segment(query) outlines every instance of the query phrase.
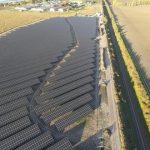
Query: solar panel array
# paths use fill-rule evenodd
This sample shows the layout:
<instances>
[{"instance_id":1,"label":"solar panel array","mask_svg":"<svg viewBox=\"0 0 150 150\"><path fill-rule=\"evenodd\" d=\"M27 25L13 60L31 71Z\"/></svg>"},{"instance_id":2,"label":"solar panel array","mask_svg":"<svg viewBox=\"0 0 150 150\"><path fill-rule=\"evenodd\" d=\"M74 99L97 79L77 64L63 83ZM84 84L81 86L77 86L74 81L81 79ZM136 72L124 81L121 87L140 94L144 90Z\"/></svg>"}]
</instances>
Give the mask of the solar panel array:
<instances>
[{"instance_id":1,"label":"solar panel array","mask_svg":"<svg viewBox=\"0 0 150 150\"><path fill-rule=\"evenodd\" d=\"M31 124L31 122L29 118L30 117L25 116L27 117L24 117L7 125L2 127L1 129L0 127L0 140L1 140L13 134L14 133L19 131L23 129Z\"/></svg>"},{"instance_id":2,"label":"solar panel array","mask_svg":"<svg viewBox=\"0 0 150 150\"><path fill-rule=\"evenodd\" d=\"M75 99L71 101L66 104L63 105L59 108L54 110L49 113L44 113L41 117L44 121L48 123L49 122L50 122L54 119L60 116L61 116L61 115L74 110L75 109L83 105L92 100L92 98L90 94L86 94L82 96L79 96L81 97Z\"/></svg>"},{"instance_id":3,"label":"solar panel array","mask_svg":"<svg viewBox=\"0 0 150 150\"><path fill-rule=\"evenodd\" d=\"M63 139L52 146L46 149L47 150L73 150L73 148L70 142L67 138L65 138Z\"/></svg>"},{"instance_id":4,"label":"solar panel array","mask_svg":"<svg viewBox=\"0 0 150 150\"><path fill-rule=\"evenodd\" d=\"M40 130L38 126L35 124L31 126L11 136L5 139L0 142L0 149L4 150L13 149L27 141L33 138L37 135L40 134Z\"/></svg>"},{"instance_id":5,"label":"solar panel array","mask_svg":"<svg viewBox=\"0 0 150 150\"><path fill-rule=\"evenodd\" d=\"M26 58L22 58L15 59L10 63L2 64L0 67L0 149L5 150L13 150L11 149L26 150L33 149L39 150L43 149L56 150L72 150L73 148L69 138L64 136L64 131L67 126L77 121L77 120L90 114L93 110L90 104L94 101L93 93L95 88L95 82L96 56L98 55L96 47L96 43L93 39L96 35L96 18L78 18L75 17L66 19L60 17L56 22L60 21L60 25L56 25L59 29L58 38L65 34L67 36L65 40L55 45L54 49L46 50L40 50L32 52L32 50L23 52ZM34 28L39 29L34 25L28 29L30 32L34 32ZM79 22L91 24L84 27L79 27L81 23ZM52 24L48 21L44 24L49 28ZM78 46L74 47L76 43L75 34L78 41ZM53 121L55 129L51 126L51 122ZM58 138L55 134L59 134L63 135ZM22 29L23 34L27 32ZM60 30L63 26L64 30ZM39 23L39 26L43 23ZM92 25L94 28L91 29Z\"/></svg>"},{"instance_id":6,"label":"solar panel array","mask_svg":"<svg viewBox=\"0 0 150 150\"><path fill-rule=\"evenodd\" d=\"M19 150L39 150L44 148L50 144L53 143L54 139L53 141L53 138L49 132L46 132L42 134L35 138L23 145L16 149Z\"/></svg>"},{"instance_id":7,"label":"solar panel array","mask_svg":"<svg viewBox=\"0 0 150 150\"><path fill-rule=\"evenodd\" d=\"M92 112L92 108L88 105L86 105L80 108L75 111L74 111L69 115L65 117L62 119L58 120L55 124L58 130L61 131L66 127L72 123L83 117Z\"/></svg>"}]
</instances>

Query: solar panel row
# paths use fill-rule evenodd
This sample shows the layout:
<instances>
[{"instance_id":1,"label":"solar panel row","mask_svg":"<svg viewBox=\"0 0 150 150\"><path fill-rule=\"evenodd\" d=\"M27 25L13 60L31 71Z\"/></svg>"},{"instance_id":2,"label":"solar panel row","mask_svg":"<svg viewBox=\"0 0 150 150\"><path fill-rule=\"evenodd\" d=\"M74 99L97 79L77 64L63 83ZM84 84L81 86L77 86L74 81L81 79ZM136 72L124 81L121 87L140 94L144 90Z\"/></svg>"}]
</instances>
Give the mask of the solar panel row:
<instances>
[{"instance_id":1,"label":"solar panel row","mask_svg":"<svg viewBox=\"0 0 150 150\"><path fill-rule=\"evenodd\" d=\"M72 70L73 69L77 68L81 66L82 66L93 63L95 61L92 57L91 59L89 59L85 61L80 62L70 65L68 65L63 68L61 67L60 69L56 70L55 69L55 73L60 73Z\"/></svg>"},{"instance_id":2,"label":"solar panel row","mask_svg":"<svg viewBox=\"0 0 150 150\"><path fill-rule=\"evenodd\" d=\"M65 57L61 63L60 66L61 64L61 68L59 69L63 68L61 69L66 69L63 67L70 67L76 65L78 65L80 63L81 64L85 62L83 61L88 61L88 60L93 62L93 58L89 56L87 57L88 56L84 56L79 59L78 57L70 59L72 58L69 57L73 57L71 56L73 55L71 54L76 52L73 52L71 53L70 55L69 53L68 57Z\"/></svg>"},{"instance_id":3,"label":"solar panel row","mask_svg":"<svg viewBox=\"0 0 150 150\"><path fill-rule=\"evenodd\" d=\"M0 105L4 104L16 99L26 96L33 93L32 87L31 89L30 87L25 89L24 89L13 93L2 97L0 97Z\"/></svg>"},{"instance_id":4,"label":"solar panel row","mask_svg":"<svg viewBox=\"0 0 150 150\"><path fill-rule=\"evenodd\" d=\"M32 79L30 80L29 80L25 82L15 85L11 87L10 87L0 90L0 96L4 96L11 93L18 91L31 86L35 85L40 83L39 79Z\"/></svg>"},{"instance_id":5,"label":"solar panel row","mask_svg":"<svg viewBox=\"0 0 150 150\"><path fill-rule=\"evenodd\" d=\"M52 66L52 65L47 63L45 64L40 64L36 66L32 66L34 67L30 66L32 67L28 66L24 67L19 69L18 68L15 70L11 70L6 72L2 72L0 75L0 77L4 77L9 76L13 74L13 75L19 73L19 72L23 72L30 71L30 70L39 68L39 67L43 69L46 68L51 68Z\"/></svg>"},{"instance_id":6,"label":"solar panel row","mask_svg":"<svg viewBox=\"0 0 150 150\"><path fill-rule=\"evenodd\" d=\"M29 103L26 97L24 97L13 101L0 106L0 115L1 115L8 112L17 108L28 104Z\"/></svg>"},{"instance_id":7,"label":"solar panel row","mask_svg":"<svg viewBox=\"0 0 150 150\"><path fill-rule=\"evenodd\" d=\"M48 131L44 133L35 138L28 142L24 144L15 150L40 150L44 148L52 143L53 143L54 140L50 133Z\"/></svg>"},{"instance_id":8,"label":"solar panel row","mask_svg":"<svg viewBox=\"0 0 150 150\"><path fill-rule=\"evenodd\" d=\"M65 138L61 140L52 146L46 149L47 150L73 150L73 148L69 140L67 139L69 138Z\"/></svg>"},{"instance_id":9,"label":"solar panel row","mask_svg":"<svg viewBox=\"0 0 150 150\"><path fill-rule=\"evenodd\" d=\"M90 84L86 84L88 85L85 85L79 88L75 89L71 91L56 98L52 99L47 99L47 101L43 101L41 98L40 100L38 99L36 100L38 104L42 103L42 102L46 104L40 105L40 107L42 107L48 104L51 105L51 108L58 105L62 104L71 100L84 94L89 92L93 90L93 88Z\"/></svg>"},{"instance_id":10,"label":"solar panel row","mask_svg":"<svg viewBox=\"0 0 150 150\"><path fill-rule=\"evenodd\" d=\"M47 66L48 67L44 66L46 67L41 66L43 67L40 66L39 67L27 70L26 70L19 72L14 73L16 74L11 74L7 76L2 77L0 78L0 82L5 82L10 80L19 78L24 77L27 75L42 71L42 70L51 68Z\"/></svg>"},{"instance_id":11,"label":"solar panel row","mask_svg":"<svg viewBox=\"0 0 150 150\"><path fill-rule=\"evenodd\" d=\"M0 142L0 149L3 150L9 150L14 149L18 146L19 146L25 142L29 140L30 140L36 136L40 134L40 130L38 126L38 125L35 124L31 126L11 136L5 139Z\"/></svg>"},{"instance_id":12,"label":"solar panel row","mask_svg":"<svg viewBox=\"0 0 150 150\"><path fill-rule=\"evenodd\" d=\"M80 73L76 74L64 79L57 81L50 82L49 85L43 87L42 89L45 93L45 91L50 91L51 90L62 86L75 81L79 79L83 78L89 75L92 75L94 73L92 69L91 69L84 71Z\"/></svg>"},{"instance_id":13,"label":"solar panel row","mask_svg":"<svg viewBox=\"0 0 150 150\"><path fill-rule=\"evenodd\" d=\"M29 117L26 116L22 118L11 123L7 125L2 127L1 129L0 127L0 140L2 140L11 135L25 128L30 125L31 125L31 121L30 121Z\"/></svg>"},{"instance_id":14,"label":"solar panel row","mask_svg":"<svg viewBox=\"0 0 150 150\"><path fill-rule=\"evenodd\" d=\"M8 64L2 64L5 66L1 67L0 68L2 72L12 70L14 70L18 68L22 68L30 65L34 65L39 64L39 65L43 63L44 65L44 62L49 62L47 63L54 62L58 61L57 57L64 55L60 52L53 52L55 53L51 53L47 55L46 54L43 58L42 56L43 52L40 57L40 55L39 55L35 58L33 58L30 60L23 62L15 64L11 64L7 65Z\"/></svg>"},{"instance_id":15,"label":"solar panel row","mask_svg":"<svg viewBox=\"0 0 150 150\"><path fill-rule=\"evenodd\" d=\"M10 80L6 82L1 83L0 85L0 89L1 89L11 86L21 83L27 81L31 79L33 79L37 77L39 77L45 75L45 72L43 71L39 71L41 72L36 72L32 74L30 74L26 76L12 80Z\"/></svg>"},{"instance_id":16,"label":"solar panel row","mask_svg":"<svg viewBox=\"0 0 150 150\"><path fill-rule=\"evenodd\" d=\"M87 58L86 57L90 56L91 58L95 57L96 50L90 49L84 49L86 50L82 49L83 50L77 49L75 54L74 52L72 55L72 59L75 60L73 59L78 59L83 57ZM70 58L67 59L70 60Z\"/></svg>"},{"instance_id":17,"label":"solar panel row","mask_svg":"<svg viewBox=\"0 0 150 150\"><path fill-rule=\"evenodd\" d=\"M44 92L44 95L40 96L41 99L47 98L45 99L49 98L53 98L68 92L79 87L81 87L81 86L91 82L94 80L91 76L90 76L77 80L76 81L69 84L63 86L59 88L49 91L48 90L45 94Z\"/></svg>"},{"instance_id":18,"label":"solar panel row","mask_svg":"<svg viewBox=\"0 0 150 150\"><path fill-rule=\"evenodd\" d=\"M84 71L95 67L95 65L93 64L87 64L89 65L85 65L77 68L69 71L67 72L62 73L56 76L56 75L52 77L49 77L48 80L50 80L50 81L54 79L57 80L61 80L62 79L70 76L78 73Z\"/></svg>"},{"instance_id":19,"label":"solar panel row","mask_svg":"<svg viewBox=\"0 0 150 150\"><path fill-rule=\"evenodd\" d=\"M5 114L0 117L0 127L12 122L27 115L29 113L26 108L27 107L22 107L20 108L19 108L11 112Z\"/></svg>"},{"instance_id":20,"label":"solar panel row","mask_svg":"<svg viewBox=\"0 0 150 150\"><path fill-rule=\"evenodd\" d=\"M61 116L62 115L66 113L74 110L75 109L76 109L81 106L87 103L92 100L92 98L90 94L86 94L82 96L80 96L80 97L73 100L65 104L60 107L59 108L47 113L45 113L40 117L47 123L48 123L52 121L54 119ZM42 113L42 110L41 111Z\"/></svg>"},{"instance_id":21,"label":"solar panel row","mask_svg":"<svg viewBox=\"0 0 150 150\"><path fill-rule=\"evenodd\" d=\"M87 105L84 106L74 111L69 115L65 117L64 118L57 121L56 120L55 126L57 127L58 131L63 131L65 127L66 127L79 119L87 115L93 111L91 107L87 104Z\"/></svg>"}]
</instances>

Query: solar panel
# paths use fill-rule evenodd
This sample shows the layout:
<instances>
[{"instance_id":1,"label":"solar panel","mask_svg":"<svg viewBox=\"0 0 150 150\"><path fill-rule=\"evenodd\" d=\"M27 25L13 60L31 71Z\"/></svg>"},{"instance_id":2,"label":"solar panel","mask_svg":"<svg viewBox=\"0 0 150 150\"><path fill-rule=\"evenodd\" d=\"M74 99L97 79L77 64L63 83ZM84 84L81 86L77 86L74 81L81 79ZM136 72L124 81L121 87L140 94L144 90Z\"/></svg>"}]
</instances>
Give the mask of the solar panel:
<instances>
[{"instance_id":1,"label":"solar panel","mask_svg":"<svg viewBox=\"0 0 150 150\"><path fill-rule=\"evenodd\" d=\"M91 59L88 59L88 60L77 63L73 64L75 63L73 63L69 65L64 66L61 68L57 70L55 70L55 74L58 73L60 73L71 70L72 69L78 68L78 67L82 66L93 63L95 61L92 57Z\"/></svg>"},{"instance_id":2,"label":"solar panel","mask_svg":"<svg viewBox=\"0 0 150 150\"><path fill-rule=\"evenodd\" d=\"M0 115L1 115L10 111L17 108L28 104L28 101L26 97L24 97L13 101L0 106Z\"/></svg>"},{"instance_id":3,"label":"solar panel","mask_svg":"<svg viewBox=\"0 0 150 150\"><path fill-rule=\"evenodd\" d=\"M90 54L89 56L85 56L78 58L72 59L72 57L69 57L65 59L67 61L64 63L60 65L63 67L64 67L64 66L73 64L78 63L84 61L85 61L92 58ZM93 56L94 58L94 55Z\"/></svg>"},{"instance_id":4,"label":"solar panel","mask_svg":"<svg viewBox=\"0 0 150 150\"><path fill-rule=\"evenodd\" d=\"M69 138L65 138L61 140L52 146L46 149L47 150L73 150L73 148L69 140L67 139Z\"/></svg>"},{"instance_id":5,"label":"solar panel","mask_svg":"<svg viewBox=\"0 0 150 150\"><path fill-rule=\"evenodd\" d=\"M76 110L69 115L65 117L64 118L57 121L56 121L55 125L59 131L62 131L64 128L73 123L79 119L87 115L93 111L91 107L88 105L86 105Z\"/></svg>"},{"instance_id":6,"label":"solar panel","mask_svg":"<svg viewBox=\"0 0 150 150\"><path fill-rule=\"evenodd\" d=\"M0 82L3 82L8 81L14 79L15 79L26 76L26 75L33 74L33 73L41 71L45 69L48 69L48 67L39 66L39 67L27 70L25 70L20 72L14 73L16 74L11 74L7 76L5 76L0 78Z\"/></svg>"},{"instance_id":7,"label":"solar panel","mask_svg":"<svg viewBox=\"0 0 150 150\"><path fill-rule=\"evenodd\" d=\"M72 111L77 108L87 103L92 100L92 98L90 94L86 94L82 96L80 96L80 97L73 100L65 104L58 108L53 111L47 113L43 112L45 113L40 117L47 123L48 123L52 121L54 119L70 111Z\"/></svg>"},{"instance_id":8,"label":"solar panel","mask_svg":"<svg viewBox=\"0 0 150 150\"><path fill-rule=\"evenodd\" d=\"M95 72L91 69L84 71L80 73L76 74L64 79L58 81L54 81L52 82L48 85L43 87L42 90L46 91L50 91L49 90L57 88L69 83L77 80L87 76L90 75L91 75Z\"/></svg>"},{"instance_id":9,"label":"solar panel","mask_svg":"<svg viewBox=\"0 0 150 150\"><path fill-rule=\"evenodd\" d=\"M57 89L56 89L49 91L40 97L40 98L44 99L44 98L48 99L46 98L53 98L63 94L79 87L81 87L81 86L91 82L94 80L91 76L89 76L84 78L83 78L69 84L63 86Z\"/></svg>"},{"instance_id":10,"label":"solar panel","mask_svg":"<svg viewBox=\"0 0 150 150\"><path fill-rule=\"evenodd\" d=\"M39 71L41 72L36 72L32 74L27 75L23 77L12 80L7 81L0 84L0 89L1 89L14 85L18 84L31 79L45 75L45 72L43 71Z\"/></svg>"},{"instance_id":11,"label":"solar panel","mask_svg":"<svg viewBox=\"0 0 150 150\"><path fill-rule=\"evenodd\" d=\"M97 52L93 49L89 49L91 50L77 50L75 51L77 52L73 53L72 58L79 58L80 57L81 58L83 56L89 56L94 57L95 56L95 52Z\"/></svg>"},{"instance_id":12,"label":"solar panel","mask_svg":"<svg viewBox=\"0 0 150 150\"><path fill-rule=\"evenodd\" d=\"M4 82L0 84L0 89L1 89L11 86L24 82L31 79L39 77L45 75L45 72L43 71L39 71L41 72L36 72L32 74L27 75L23 77L16 79Z\"/></svg>"},{"instance_id":13,"label":"solar panel","mask_svg":"<svg viewBox=\"0 0 150 150\"><path fill-rule=\"evenodd\" d=\"M95 65L93 64L87 64L89 65L85 65L77 68L73 70L70 70L70 71L59 74L57 76L49 77L48 76L48 80L51 80L49 81L56 79L54 80L59 80L70 76L78 73L84 71L95 67Z\"/></svg>"},{"instance_id":14,"label":"solar panel","mask_svg":"<svg viewBox=\"0 0 150 150\"><path fill-rule=\"evenodd\" d=\"M16 91L18 91L31 86L34 85L35 85L40 83L39 79L32 79L30 80L29 80L25 82L15 85L11 87L10 87L0 90L0 96L2 96L12 93Z\"/></svg>"},{"instance_id":15,"label":"solar panel","mask_svg":"<svg viewBox=\"0 0 150 150\"><path fill-rule=\"evenodd\" d=\"M0 73L0 77L4 77L10 75L15 74L19 72L25 72L25 71L34 69L39 67L46 68L51 68L52 66L53 65L47 63L45 64L37 64L39 65L32 64L34 65L30 64L30 65L19 68L18 68L11 70L10 70L6 72L2 71L4 72Z\"/></svg>"},{"instance_id":16,"label":"solar panel","mask_svg":"<svg viewBox=\"0 0 150 150\"><path fill-rule=\"evenodd\" d=\"M25 108L27 107L22 107L6 114L2 115L0 118L0 127L5 125L22 117L26 116L28 113L27 109Z\"/></svg>"},{"instance_id":17,"label":"solar panel","mask_svg":"<svg viewBox=\"0 0 150 150\"><path fill-rule=\"evenodd\" d=\"M26 141L31 139L38 135L40 133L40 129L39 129L38 125L35 124L31 126L11 136L5 139L0 142L0 149L3 150L7 150L14 149L18 146L19 146Z\"/></svg>"},{"instance_id":18,"label":"solar panel","mask_svg":"<svg viewBox=\"0 0 150 150\"><path fill-rule=\"evenodd\" d=\"M26 66L34 64L32 65L39 65L40 67L41 61L44 65L44 62L48 62L49 63L58 61L58 59L56 57L63 55L59 52L60 53L56 52L55 53L51 53L51 54L46 55L43 57L40 56L40 59L38 55L38 58L34 58L33 60L33 58L30 60L20 63L7 65L2 68L1 67L1 72L5 72L11 70L15 70L16 68L19 69L17 68L22 68ZM53 54L53 57L52 55Z\"/></svg>"},{"instance_id":19,"label":"solar panel","mask_svg":"<svg viewBox=\"0 0 150 150\"><path fill-rule=\"evenodd\" d=\"M29 117L25 116L27 117L24 117L7 125L0 128L0 140L2 140L7 137L23 129L31 124L31 120L30 122Z\"/></svg>"},{"instance_id":20,"label":"solar panel","mask_svg":"<svg viewBox=\"0 0 150 150\"><path fill-rule=\"evenodd\" d=\"M89 53L85 54L87 53L78 52L76 53L74 53L70 58L69 56L66 60L69 62L75 62L80 61L80 62L88 58L94 58L95 56L95 54L91 53ZM81 55L80 56L80 54L81 54Z\"/></svg>"},{"instance_id":21,"label":"solar panel","mask_svg":"<svg viewBox=\"0 0 150 150\"><path fill-rule=\"evenodd\" d=\"M21 90L11 94L5 96L0 98L0 105L4 104L11 101L19 98L33 93L33 92L32 88L28 88Z\"/></svg>"},{"instance_id":22,"label":"solar panel","mask_svg":"<svg viewBox=\"0 0 150 150\"><path fill-rule=\"evenodd\" d=\"M51 104L51 108L58 105L62 104L71 100L72 99L73 99L86 93L88 93L88 92L93 90L93 88L90 84L86 84L88 85L85 85L81 87L71 91L56 98L52 99L49 101L48 102L50 106ZM39 103L39 104L43 102L43 101L42 99L38 99L38 101L36 98L37 103ZM47 104L48 103L44 104L47 105ZM41 107L43 107L42 104Z\"/></svg>"},{"instance_id":23,"label":"solar panel","mask_svg":"<svg viewBox=\"0 0 150 150\"><path fill-rule=\"evenodd\" d=\"M40 150L44 148L50 144L54 141L50 133L48 132L46 132L33 139L27 143L23 145L16 149L17 150Z\"/></svg>"}]
</instances>

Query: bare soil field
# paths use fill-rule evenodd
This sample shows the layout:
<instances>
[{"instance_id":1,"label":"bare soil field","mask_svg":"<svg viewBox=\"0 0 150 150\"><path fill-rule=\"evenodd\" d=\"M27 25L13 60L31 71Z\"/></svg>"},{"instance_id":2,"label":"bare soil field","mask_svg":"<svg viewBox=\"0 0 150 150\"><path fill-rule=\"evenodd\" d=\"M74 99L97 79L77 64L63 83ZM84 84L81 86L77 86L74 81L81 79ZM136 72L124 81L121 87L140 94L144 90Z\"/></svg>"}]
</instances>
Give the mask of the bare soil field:
<instances>
[{"instance_id":1,"label":"bare soil field","mask_svg":"<svg viewBox=\"0 0 150 150\"><path fill-rule=\"evenodd\" d=\"M143 66L149 78L150 76L150 65L149 61L150 57L150 6L136 6L130 7L124 6L116 6L118 7L114 7L114 11L117 16L119 23L122 27L123 31L125 34L132 47L137 54L139 57L140 55L140 62L142 66Z\"/></svg>"}]
</instances>

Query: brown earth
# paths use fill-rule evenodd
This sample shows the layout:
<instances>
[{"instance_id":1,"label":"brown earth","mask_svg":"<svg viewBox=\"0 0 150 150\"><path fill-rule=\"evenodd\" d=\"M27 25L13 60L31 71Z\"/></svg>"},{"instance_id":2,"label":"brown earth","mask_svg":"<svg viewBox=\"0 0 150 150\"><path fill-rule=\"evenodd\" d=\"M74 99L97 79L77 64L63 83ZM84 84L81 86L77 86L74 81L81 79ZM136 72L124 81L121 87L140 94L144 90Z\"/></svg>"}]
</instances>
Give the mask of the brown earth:
<instances>
[{"instance_id":1,"label":"brown earth","mask_svg":"<svg viewBox=\"0 0 150 150\"><path fill-rule=\"evenodd\" d=\"M124 6L116 6L118 7L114 7L114 11L118 18L119 22L119 24L123 27L123 31L124 31L127 38L135 52L140 56L140 62L144 68L149 78L150 76L150 65L149 61L150 57L150 6L136 6L130 7Z\"/></svg>"}]
</instances>

